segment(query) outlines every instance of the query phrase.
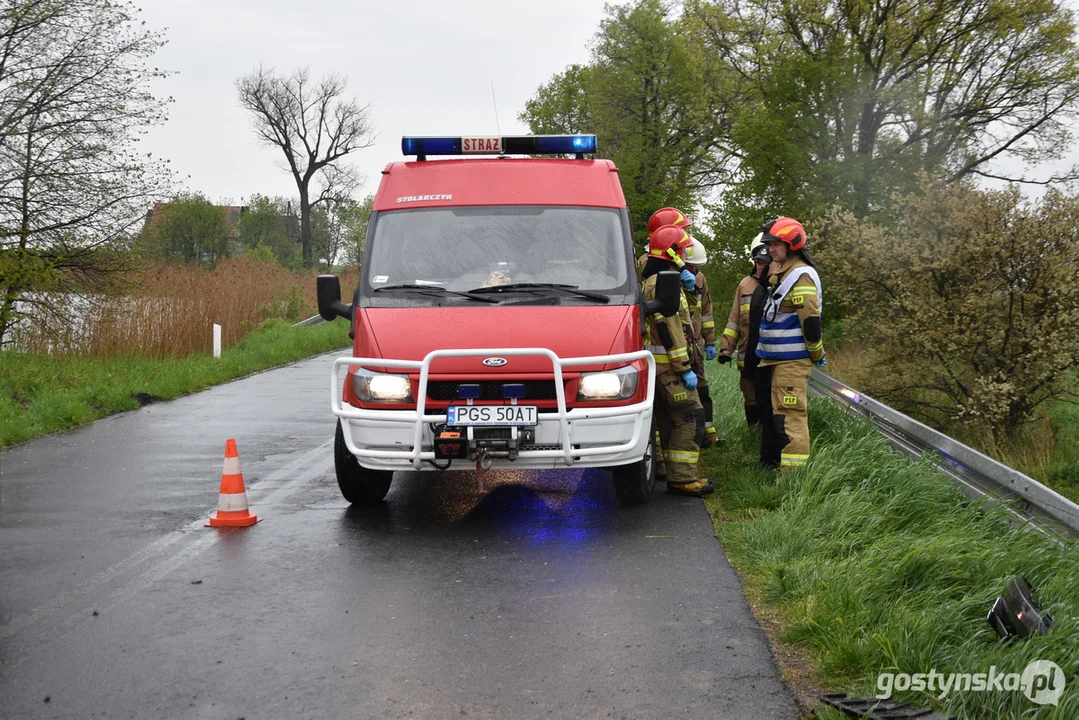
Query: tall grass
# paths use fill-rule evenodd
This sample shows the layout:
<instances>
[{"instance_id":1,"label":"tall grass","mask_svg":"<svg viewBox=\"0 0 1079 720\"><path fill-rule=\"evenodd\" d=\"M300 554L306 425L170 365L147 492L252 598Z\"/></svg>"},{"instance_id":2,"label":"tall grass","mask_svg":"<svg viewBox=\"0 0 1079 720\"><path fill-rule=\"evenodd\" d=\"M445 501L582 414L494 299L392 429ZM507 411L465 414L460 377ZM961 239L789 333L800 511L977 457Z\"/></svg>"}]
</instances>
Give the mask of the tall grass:
<instances>
[{"instance_id":1,"label":"tall grass","mask_svg":"<svg viewBox=\"0 0 1079 720\"><path fill-rule=\"evenodd\" d=\"M68 357L17 352L0 352L0 447L28 440L49 433L80 425L113 413L137 408L148 401L168 399L260 370L351 345L348 322L342 319L318 325L295 327L283 320L272 318L227 350L217 360L206 353L194 353L178 358L152 359L140 357Z\"/></svg>"},{"instance_id":2,"label":"tall grass","mask_svg":"<svg viewBox=\"0 0 1079 720\"><path fill-rule=\"evenodd\" d=\"M706 453L705 463L719 491L707 501L719 537L742 574L750 597L760 597L782 619L781 641L810 649L816 682L827 690L866 695L877 694L876 678L880 672L988 672L992 665L1000 672L1021 672L1032 659L1053 660L1063 669L1069 684L1059 707L1035 705L1020 692L959 692L940 700L927 693L896 693L895 697L967 718L1079 718L1079 711L1079 545L1063 547L1011 524L1002 511L969 502L927 462L914 462L894 454L872 426L824 400L811 401L812 458L805 467L773 478L755 469L758 435L744 426L735 374L710 367L718 425L728 438L728 445ZM1056 622L1050 634L1015 642L999 641L984 618L1009 575L1025 575Z\"/></svg>"},{"instance_id":3,"label":"tall grass","mask_svg":"<svg viewBox=\"0 0 1079 720\"><path fill-rule=\"evenodd\" d=\"M316 313L315 270L294 272L253 258L240 257L223 261L211 270L181 265L150 266L134 275L127 296L69 299L73 307L68 332L57 332L57 328L30 328L22 333L18 347L29 352L98 357L138 357L159 359L212 351L212 325L221 325L223 347L230 347L268 318L282 318L295 321ZM354 269L342 278L343 291L351 294L359 275Z\"/></svg>"}]
</instances>

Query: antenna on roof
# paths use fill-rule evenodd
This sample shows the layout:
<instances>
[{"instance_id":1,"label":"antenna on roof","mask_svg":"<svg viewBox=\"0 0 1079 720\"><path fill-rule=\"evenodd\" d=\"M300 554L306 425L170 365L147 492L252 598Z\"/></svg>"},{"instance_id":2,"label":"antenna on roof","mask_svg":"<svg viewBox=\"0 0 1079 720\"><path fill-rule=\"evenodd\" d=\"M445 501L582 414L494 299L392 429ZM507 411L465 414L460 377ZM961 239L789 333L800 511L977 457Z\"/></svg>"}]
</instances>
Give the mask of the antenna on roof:
<instances>
[{"instance_id":1,"label":"antenna on roof","mask_svg":"<svg viewBox=\"0 0 1079 720\"><path fill-rule=\"evenodd\" d=\"M501 136L497 107L497 103L495 93L495 89L493 81L491 83L492 94L492 98L494 109L496 124L496 130L498 135Z\"/></svg>"}]
</instances>

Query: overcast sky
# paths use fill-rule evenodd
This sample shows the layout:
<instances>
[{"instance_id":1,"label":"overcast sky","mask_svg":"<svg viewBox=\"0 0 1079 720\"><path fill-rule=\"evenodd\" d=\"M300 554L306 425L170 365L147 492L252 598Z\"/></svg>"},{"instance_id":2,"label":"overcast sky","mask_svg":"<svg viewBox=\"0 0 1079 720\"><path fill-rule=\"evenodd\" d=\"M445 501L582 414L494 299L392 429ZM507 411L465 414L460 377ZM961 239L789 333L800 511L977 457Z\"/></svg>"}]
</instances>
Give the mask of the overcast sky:
<instances>
[{"instance_id":1,"label":"overcast sky","mask_svg":"<svg viewBox=\"0 0 1079 720\"><path fill-rule=\"evenodd\" d=\"M153 129L146 141L150 152L168 159L188 189L204 192L211 200L238 203L254 194L295 196L296 190L290 175L279 168L281 152L256 141L250 117L239 107L234 81L262 63L285 72L306 64L315 78L330 72L346 75L350 94L371 106L370 119L378 135L375 145L350 157L366 178L364 193L375 191L385 163L401 159L401 135L497 134L491 86L494 82L502 134L528 131L516 117L538 86L570 63L588 61L588 44L603 14L603 0L558 0L521 4L506 0L287 0L137 0L149 25L166 29L168 43L154 60L160 67L178 73L154 86L158 95L174 97L166 125Z\"/></svg>"},{"instance_id":2,"label":"overcast sky","mask_svg":"<svg viewBox=\"0 0 1079 720\"><path fill-rule=\"evenodd\" d=\"M166 125L151 130L147 150L169 160L187 189L201 191L214 201L239 204L254 194L295 196L295 186L288 172L280 170L281 152L256 141L250 117L239 107L234 81L262 63L285 72L308 65L314 78L330 72L347 76L349 93L370 106L370 120L378 136L374 145L349 157L367 178L362 193L375 191L384 164L400 159L401 135L496 134L492 89L493 81L502 134L528 132L517 116L539 85L571 63L588 61L588 46L603 15L603 0L548 0L526 3L512 0L137 0L150 27L165 28L168 43L154 60L158 66L177 73L153 86L157 95L174 97ZM1058 170L1079 162L1079 151L1072 147L1059 161Z\"/></svg>"}]
</instances>

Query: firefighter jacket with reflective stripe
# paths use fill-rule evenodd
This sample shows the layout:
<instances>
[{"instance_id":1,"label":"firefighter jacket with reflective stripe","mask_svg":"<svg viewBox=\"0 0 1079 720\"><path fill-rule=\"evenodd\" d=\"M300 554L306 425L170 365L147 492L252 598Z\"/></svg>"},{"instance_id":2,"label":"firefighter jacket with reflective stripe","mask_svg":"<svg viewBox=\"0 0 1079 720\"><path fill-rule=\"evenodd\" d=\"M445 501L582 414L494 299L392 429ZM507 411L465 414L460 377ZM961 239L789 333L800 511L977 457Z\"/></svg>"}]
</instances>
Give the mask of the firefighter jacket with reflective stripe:
<instances>
[{"instance_id":1,"label":"firefighter jacket with reflective stripe","mask_svg":"<svg viewBox=\"0 0 1079 720\"><path fill-rule=\"evenodd\" d=\"M646 318L648 350L653 353L657 367L657 373L670 368L680 374L692 368L690 360L690 351L686 330L692 331L688 307L683 293L681 297L681 306L678 313L670 317L665 317L661 314L656 313ZM652 275L643 282L643 297L645 302L654 299L656 295L657 275ZM660 327L666 327L666 333L661 333ZM663 334L667 334L666 343Z\"/></svg>"},{"instance_id":2,"label":"firefighter jacket with reflective stripe","mask_svg":"<svg viewBox=\"0 0 1079 720\"><path fill-rule=\"evenodd\" d=\"M638 258L636 265L638 281L641 282L643 281L643 273L644 267L650 255L646 252Z\"/></svg>"},{"instance_id":3,"label":"firefighter jacket with reflective stripe","mask_svg":"<svg viewBox=\"0 0 1079 720\"><path fill-rule=\"evenodd\" d=\"M823 342L819 337L821 308L819 292L821 284L816 270L797 257L791 257L769 278L773 288L765 306L756 353L761 360L761 367L791 360L806 359L818 360L824 355ZM805 334L806 324L815 317L816 339L808 342Z\"/></svg>"},{"instance_id":4,"label":"firefighter jacket with reflective stripe","mask_svg":"<svg viewBox=\"0 0 1079 720\"><path fill-rule=\"evenodd\" d=\"M703 345L715 345L716 338L712 299L707 284L707 280L702 272L698 271L695 275L696 288L695 292L687 294L695 336L698 342L703 342Z\"/></svg>"},{"instance_id":5,"label":"firefighter jacket with reflective stripe","mask_svg":"<svg viewBox=\"0 0 1079 720\"><path fill-rule=\"evenodd\" d=\"M759 284L757 278L747 276L741 280L736 289L734 300L722 336L722 343L720 353L732 357L737 350L737 359L740 367L744 365L749 334L749 322L750 306L753 294Z\"/></svg>"}]
</instances>

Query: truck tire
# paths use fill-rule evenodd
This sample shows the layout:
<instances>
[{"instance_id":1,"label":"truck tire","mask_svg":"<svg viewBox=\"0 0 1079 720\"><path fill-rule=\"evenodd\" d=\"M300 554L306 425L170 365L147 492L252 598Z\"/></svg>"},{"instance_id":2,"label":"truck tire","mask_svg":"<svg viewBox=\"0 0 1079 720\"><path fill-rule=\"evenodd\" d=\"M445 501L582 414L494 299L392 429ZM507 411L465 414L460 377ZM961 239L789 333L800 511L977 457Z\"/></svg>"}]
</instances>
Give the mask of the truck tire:
<instances>
[{"instance_id":1,"label":"truck tire","mask_svg":"<svg viewBox=\"0 0 1079 720\"><path fill-rule=\"evenodd\" d=\"M394 472L367 469L362 467L355 456L349 450L344 439L342 422L339 418L336 429L334 451L335 471L340 490L345 499L352 504L365 505L380 503L389 491Z\"/></svg>"},{"instance_id":2,"label":"truck tire","mask_svg":"<svg viewBox=\"0 0 1079 720\"><path fill-rule=\"evenodd\" d=\"M645 457L637 462L611 468L611 472L616 495L621 505L639 505L649 502L653 493L656 481L655 441L654 423L649 432L649 441Z\"/></svg>"}]
</instances>

